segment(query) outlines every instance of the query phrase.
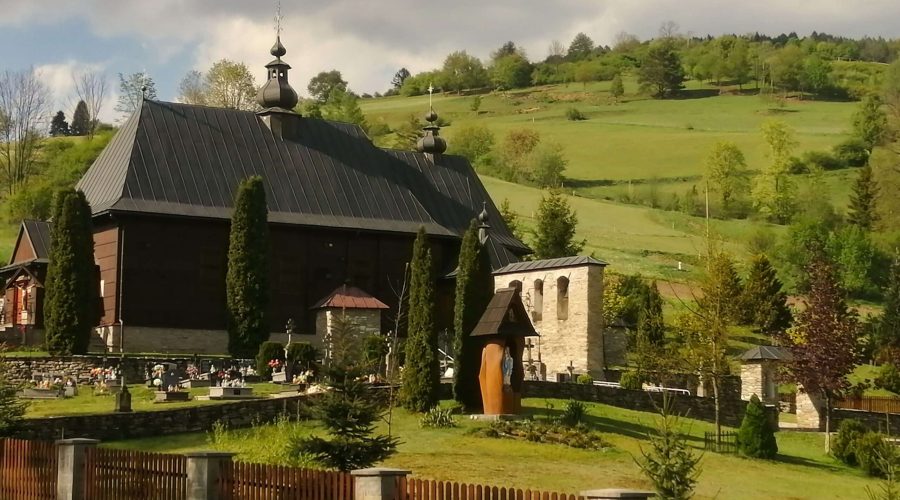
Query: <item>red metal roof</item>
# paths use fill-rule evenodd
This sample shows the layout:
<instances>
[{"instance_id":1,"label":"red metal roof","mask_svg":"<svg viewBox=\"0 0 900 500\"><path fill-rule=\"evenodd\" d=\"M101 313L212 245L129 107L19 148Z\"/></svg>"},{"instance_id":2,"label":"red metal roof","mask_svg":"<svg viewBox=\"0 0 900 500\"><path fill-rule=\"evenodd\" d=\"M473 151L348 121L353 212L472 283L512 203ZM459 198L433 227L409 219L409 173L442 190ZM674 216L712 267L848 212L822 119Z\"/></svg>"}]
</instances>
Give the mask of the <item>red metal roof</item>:
<instances>
[{"instance_id":1,"label":"red metal roof","mask_svg":"<svg viewBox=\"0 0 900 500\"><path fill-rule=\"evenodd\" d=\"M346 285L342 285L316 304L311 309L335 308L346 309L389 309L389 306L357 287Z\"/></svg>"}]
</instances>

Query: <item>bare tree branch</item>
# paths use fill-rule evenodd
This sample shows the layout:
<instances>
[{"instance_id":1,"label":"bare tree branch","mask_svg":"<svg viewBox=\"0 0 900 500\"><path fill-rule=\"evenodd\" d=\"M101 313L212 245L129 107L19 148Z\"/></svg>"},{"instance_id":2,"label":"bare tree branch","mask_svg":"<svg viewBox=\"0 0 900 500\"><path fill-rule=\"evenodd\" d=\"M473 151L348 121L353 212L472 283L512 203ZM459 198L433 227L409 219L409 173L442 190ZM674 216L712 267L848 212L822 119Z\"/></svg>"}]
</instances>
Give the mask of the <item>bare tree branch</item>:
<instances>
[{"instance_id":1,"label":"bare tree branch","mask_svg":"<svg viewBox=\"0 0 900 500\"><path fill-rule=\"evenodd\" d=\"M77 75L72 76L75 88L75 92L78 98L86 103L90 116L88 132L89 138L93 138L97 126L99 122L99 114L103 105L103 100L108 89L108 80L104 74L93 71L88 71Z\"/></svg>"},{"instance_id":2,"label":"bare tree branch","mask_svg":"<svg viewBox=\"0 0 900 500\"><path fill-rule=\"evenodd\" d=\"M8 193L13 194L27 180L33 169L40 144L46 133L50 115L51 94L48 88L31 68L19 72L5 71L0 76L0 174L4 179Z\"/></svg>"}]
</instances>

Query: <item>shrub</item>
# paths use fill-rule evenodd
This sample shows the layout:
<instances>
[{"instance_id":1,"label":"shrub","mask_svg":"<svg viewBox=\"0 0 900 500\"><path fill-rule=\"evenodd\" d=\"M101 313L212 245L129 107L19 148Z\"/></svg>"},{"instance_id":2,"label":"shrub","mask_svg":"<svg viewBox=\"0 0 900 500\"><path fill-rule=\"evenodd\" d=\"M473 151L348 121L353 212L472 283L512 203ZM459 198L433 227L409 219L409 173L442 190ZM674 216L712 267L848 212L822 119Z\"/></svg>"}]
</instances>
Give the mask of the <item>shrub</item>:
<instances>
[{"instance_id":1,"label":"shrub","mask_svg":"<svg viewBox=\"0 0 900 500\"><path fill-rule=\"evenodd\" d=\"M622 373L619 383L623 389L636 390L643 390L643 376L638 371L630 370Z\"/></svg>"},{"instance_id":2,"label":"shrub","mask_svg":"<svg viewBox=\"0 0 900 500\"><path fill-rule=\"evenodd\" d=\"M320 355L318 349L314 346L307 342L292 343L288 346L287 359L291 364L301 370L306 370L317 371L317 363Z\"/></svg>"},{"instance_id":3,"label":"shrub","mask_svg":"<svg viewBox=\"0 0 900 500\"><path fill-rule=\"evenodd\" d=\"M426 412L420 419L420 426L424 428L449 428L457 426L456 420L452 414L453 410L452 408L447 408L443 409L439 406L435 406Z\"/></svg>"},{"instance_id":4,"label":"shrub","mask_svg":"<svg viewBox=\"0 0 900 500\"><path fill-rule=\"evenodd\" d=\"M563 423L570 426L574 426L583 422L586 412L586 405L580 401L570 400L566 404L561 419Z\"/></svg>"},{"instance_id":5,"label":"shrub","mask_svg":"<svg viewBox=\"0 0 900 500\"><path fill-rule=\"evenodd\" d=\"M831 444L831 452L835 458L846 464L853 466L858 465L858 461L855 450L856 441L868 431L859 420L853 419L842 420L839 426L836 434L833 438Z\"/></svg>"},{"instance_id":6,"label":"shrub","mask_svg":"<svg viewBox=\"0 0 900 500\"><path fill-rule=\"evenodd\" d=\"M808 166L805 161L795 156L791 156L787 162L787 169L790 174L805 174L809 173Z\"/></svg>"},{"instance_id":7,"label":"shrub","mask_svg":"<svg viewBox=\"0 0 900 500\"><path fill-rule=\"evenodd\" d=\"M879 375L875 378L874 382L875 388L884 389L896 393L900 393L900 372L894 364L889 363L882 366L879 370Z\"/></svg>"},{"instance_id":8,"label":"shrub","mask_svg":"<svg viewBox=\"0 0 900 500\"><path fill-rule=\"evenodd\" d=\"M272 373L272 369L269 365L270 360L278 360L282 362L285 360L284 347L280 342L270 341L266 341L261 344L259 350L256 360L257 364L257 373L265 380L271 377Z\"/></svg>"},{"instance_id":9,"label":"shrub","mask_svg":"<svg viewBox=\"0 0 900 500\"><path fill-rule=\"evenodd\" d=\"M587 117L581 111L574 107L571 107L566 110L566 118L570 121L578 121L587 120Z\"/></svg>"},{"instance_id":10,"label":"shrub","mask_svg":"<svg viewBox=\"0 0 900 500\"><path fill-rule=\"evenodd\" d=\"M857 138L850 138L834 146L832 150L834 156L843 162L848 166L853 167L860 167L865 165L868 161L870 152L865 143L861 140Z\"/></svg>"},{"instance_id":11,"label":"shrub","mask_svg":"<svg viewBox=\"0 0 900 500\"><path fill-rule=\"evenodd\" d=\"M579 384L588 385L592 385L594 380L592 376L590 374L584 373L585 374L580 374L577 378L577 383Z\"/></svg>"},{"instance_id":12,"label":"shrub","mask_svg":"<svg viewBox=\"0 0 900 500\"><path fill-rule=\"evenodd\" d=\"M886 441L880 433L872 432L867 432L857 439L854 446L855 452L861 469L871 476L876 477L881 477L885 475L887 462L897 460L894 456L895 452L892 445Z\"/></svg>"},{"instance_id":13,"label":"shrub","mask_svg":"<svg viewBox=\"0 0 900 500\"><path fill-rule=\"evenodd\" d=\"M802 158L807 167L807 171L812 171L816 167L826 170L835 170L843 168L847 166L842 160L829 152L821 151L808 151L803 153Z\"/></svg>"},{"instance_id":14,"label":"shrub","mask_svg":"<svg viewBox=\"0 0 900 500\"><path fill-rule=\"evenodd\" d=\"M766 415L764 407L758 397L754 394L747 406L746 412L737 436L736 444L740 454L749 457L770 459L777 455L778 449L773 428Z\"/></svg>"}]
</instances>

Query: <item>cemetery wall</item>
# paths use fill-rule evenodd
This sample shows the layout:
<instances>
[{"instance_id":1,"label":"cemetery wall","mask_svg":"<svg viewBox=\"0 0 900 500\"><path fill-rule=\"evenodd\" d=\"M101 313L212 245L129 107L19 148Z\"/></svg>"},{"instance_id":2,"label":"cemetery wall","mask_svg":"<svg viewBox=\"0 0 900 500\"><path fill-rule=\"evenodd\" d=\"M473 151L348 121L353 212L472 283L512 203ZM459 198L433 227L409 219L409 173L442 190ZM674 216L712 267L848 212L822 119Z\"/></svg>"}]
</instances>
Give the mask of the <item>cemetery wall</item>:
<instances>
[{"instance_id":1,"label":"cemetery wall","mask_svg":"<svg viewBox=\"0 0 900 500\"><path fill-rule=\"evenodd\" d=\"M85 356L4 357L3 361L7 363L11 380L16 383L22 383L31 379L33 374L43 373L73 376L79 379L88 378L91 369L97 367L119 367L127 383L144 382L147 364L174 363L183 371L189 362L195 361L194 357L130 357L120 358L111 356L93 355ZM226 360L216 359L211 362L217 366Z\"/></svg>"},{"instance_id":2,"label":"cemetery wall","mask_svg":"<svg viewBox=\"0 0 900 500\"><path fill-rule=\"evenodd\" d=\"M657 412L662 403L662 394L583 384L536 381L525 381L524 386L524 397L541 398L573 399L581 401L595 402L638 411ZM715 406L713 398L680 395L676 395L672 402L674 412L686 417L711 422L715 421ZM721 402L721 421L725 426L740 427L747 403L738 399L723 400Z\"/></svg>"},{"instance_id":3,"label":"cemetery wall","mask_svg":"<svg viewBox=\"0 0 900 500\"><path fill-rule=\"evenodd\" d=\"M105 441L146 437L191 432L205 432L211 430L215 422L221 422L229 428L249 427L256 422L271 422L282 415L292 420L308 417L306 397L300 395L281 398L272 398L153 411L80 415L26 419L20 425L14 437L26 439L49 440L65 438L91 438Z\"/></svg>"},{"instance_id":4,"label":"cemetery wall","mask_svg":"<svg viewBox=\"0 0 900 500\"><path fill-rule=\"evenodd\" d=\"M723 377L720 391L723 399L741 400L742 383L740 375L730 375ZM699 376L691 374L676 374L672 376L672 381L668 386L672 388L685 389L696 395L698 390L699 382ZM612 368L604 369L604 376L606 381L617 382L621 379L622 373L626 370ZM712 394L712 389L710 387L705 389L707 394Z\"/></svg>"},{"instance_id":5,"label":"cemetery wall","mask_svg":"<svg viewBox=\"0 0 900 500\"><path fill-rule=\"evenodd\" d=\"M858 420L870 430L896 436L900 433L900 414L864 411L863 410L843 409L836 408L832 410L831 421L831 429L834 433L842 421L848 419L854 419ZM824 413L821 418L820 430L824 430L825 422Z\"/></svg>"}]
</instances>

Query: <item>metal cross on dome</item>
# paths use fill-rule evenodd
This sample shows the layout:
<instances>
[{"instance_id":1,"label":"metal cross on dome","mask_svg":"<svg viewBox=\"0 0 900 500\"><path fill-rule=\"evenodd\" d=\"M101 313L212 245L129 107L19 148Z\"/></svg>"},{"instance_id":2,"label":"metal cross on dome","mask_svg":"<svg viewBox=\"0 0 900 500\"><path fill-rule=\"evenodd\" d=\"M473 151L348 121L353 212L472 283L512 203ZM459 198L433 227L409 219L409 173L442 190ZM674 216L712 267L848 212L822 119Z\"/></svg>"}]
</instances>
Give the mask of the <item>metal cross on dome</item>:
<instances>
[{"instance_id":1,"label":"metal cross on dome","mask_svg":"<svg viewBox=\"0 0 900 500\"><path fill-rule=\"evenodd\" d=\"M429 93L429 106L431 109L432 105L432 96L434 89L433 85L430 82L428 89L427 89Z\"/></svg>"},{"instance_id":2,"label":"metal cross on dome","mask_svg":"<svg viewBox=\"0 0 900 500\"><path fill-rule=\"evenodd\" d=\"M279 36L282 31L282 22L284 17L281 13L281 3L279 0L275 5L275 14L274 18L276 35Z\"/></svg>"}]
</instances>

